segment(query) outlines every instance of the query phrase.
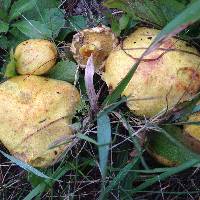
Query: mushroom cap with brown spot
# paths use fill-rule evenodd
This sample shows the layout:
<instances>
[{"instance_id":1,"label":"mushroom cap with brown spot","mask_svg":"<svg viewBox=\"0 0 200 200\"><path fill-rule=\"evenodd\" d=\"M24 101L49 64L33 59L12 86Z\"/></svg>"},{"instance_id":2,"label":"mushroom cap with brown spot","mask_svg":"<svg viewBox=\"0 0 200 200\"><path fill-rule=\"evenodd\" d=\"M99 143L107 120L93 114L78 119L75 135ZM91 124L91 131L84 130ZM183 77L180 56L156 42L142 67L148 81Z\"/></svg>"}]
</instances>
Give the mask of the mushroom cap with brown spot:
<instances>
[{"instance_id":1,"label":"mushroom cap with brown spot","mask_svg":"<svg viewBox=\"0 0 200 200\"><path fill-rule=\"evenodd\" d=\"M153 51L142 60L128 85L123 92L122 95L129 97L127 105L136 115L151 117L162 111L165 111L178 103L187 100L200 89L200 64L199 53L195 48L190 46L184 41L174 38L168 38L158 49ZM102 75L109 88L115 89L118 84L125 76L151 43L159 32L159 30L144 27L140 27L123 41L124 42L111 52L105 64L105 73Z\"/></svg>"},{"instance_id":2,"label":"mushroom cap with brown spot","mask_svg":"<svg viewBox=\"0 0 200 200\"><path fill-rule=\"evenodd\" d=\"M30 75L28 74L35 75L39 75L47 73L51 68L55 65L57 57L57 53L56 46L51 42L47 40L39 39L30 39L21 43L17 46L15 50L14 57L16 61L16 69L19 74L26 75Z\"/></svg>"},{"instance_id":3,"label":"mushroom cap with brown spot","mask_svg":"<svg viewBox=\"0 0 200 200\"><path fill-rule=\"evenodd\" d=\"M78 90L72 85L66 82L32 75L33 76L16 76L6 81L0 85L0 140L3 144L14 156L36 167L45 167L51 165L64 150L67 145L63 145L49 150L50 145L59 139L65 141L71 137L73 133L71 128L72 118L75 112L77 105L79 102L80 98Z\"/></svg>"},{"instance_id":4,"label":"mushroom cap with brown spot","mask_svg":"<svg viewBox=\"0 0 200 200\"><path fill-rule=\"evenodd\" d=\"M97 69L101 68L104 64L105 59L107 58L109 54L118 44L118 40L110 28L103 25L89 29L86 29L82 31L79 32L73 36L73 38L71 46L71 50L73 54L74 58L80 66L80 67L85 68L87 61L91 54L93 54L93 56L94 64Z\"/></svg>"}]
</instances>

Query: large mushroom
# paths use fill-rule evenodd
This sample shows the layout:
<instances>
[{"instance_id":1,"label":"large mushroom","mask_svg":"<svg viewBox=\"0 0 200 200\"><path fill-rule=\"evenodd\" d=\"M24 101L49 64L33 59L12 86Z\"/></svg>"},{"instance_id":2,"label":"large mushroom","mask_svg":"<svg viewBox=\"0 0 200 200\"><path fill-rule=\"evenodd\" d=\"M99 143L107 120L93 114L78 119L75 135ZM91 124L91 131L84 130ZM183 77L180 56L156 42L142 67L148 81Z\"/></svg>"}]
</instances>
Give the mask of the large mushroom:
<instances>
[{"instance_id":1,"label":"large mushroom","mask_svg":"<svg viewBox=\"0 0 200 200\"><path fill-rule=\"evenodd\" d=\"M173 107L178 103L183 102L191 98L200 88L200 61L199 57L200 55L196 48L189 45L184 41L173 37L166 40L163 43L159 48L151 53L142 60L128 85L123 92L122 95L129 97L127 105L128 104L129 109L137 115L142 116L151 117L162 111L164 112ZM107 84L110 90L114 90L120 81L121 81L151 43L159 32L160 31L152 28L140 27L123 41L124 42L111 52L105 64L105 71L103 78Z\"/></svg>"},{"instance_id":2,"label":"large mushroom","mask_svg":"<svg viewBox=\"0 0 200 200\"><path fill-rule=\"evenodd\" d=\"M73 133L71 126L73 116L80 99L79 93L74 86L66 82L32 75L28 76L22 75L24 76L17 76L6 81L0 85L0 140L3 144L10 152L12 154L18 158L36 167L46 167L52 164L65 149L67 145L62 145L52 149L48 149L58 140L65 141L71 137Z\"/></svg>"}]
</instances>

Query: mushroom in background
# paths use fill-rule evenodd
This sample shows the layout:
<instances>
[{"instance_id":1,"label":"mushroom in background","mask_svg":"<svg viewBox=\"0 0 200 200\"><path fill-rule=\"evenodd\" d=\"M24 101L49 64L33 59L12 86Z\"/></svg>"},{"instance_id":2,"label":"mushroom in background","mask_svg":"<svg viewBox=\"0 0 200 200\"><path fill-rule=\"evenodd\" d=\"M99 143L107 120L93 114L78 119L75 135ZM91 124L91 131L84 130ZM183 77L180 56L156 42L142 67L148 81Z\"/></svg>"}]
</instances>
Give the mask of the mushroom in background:
<instances>
[{"instance_id":1,"label":"mushroom in background","mask_svg":"<svg viewBox=\"0 0 200 200\"><path fill-rule=\"evenodd\" d=\"M73 54L74 58L80 66L81 68L85 68L87 61L91 54L93 54L94 66L95 64L96 69L100 69L104 66L104 62L105 60L113 49L118 45L118 40L117 38L110 28L103 25L101 26L95 27L90 29L86 29L79 32L73 36L73 38L71 46L71 50Z\"/></svg>"}]
</instances>

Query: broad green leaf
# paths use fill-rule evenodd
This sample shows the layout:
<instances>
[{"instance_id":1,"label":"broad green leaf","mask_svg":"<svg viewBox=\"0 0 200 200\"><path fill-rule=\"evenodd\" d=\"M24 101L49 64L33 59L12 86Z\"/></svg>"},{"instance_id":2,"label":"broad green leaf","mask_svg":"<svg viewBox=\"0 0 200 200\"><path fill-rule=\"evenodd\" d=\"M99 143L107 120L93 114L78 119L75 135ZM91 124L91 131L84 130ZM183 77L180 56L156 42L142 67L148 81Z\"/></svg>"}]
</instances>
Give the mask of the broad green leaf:
<instances>
[{"instance_id":1,"label":"broad green leaf","mask_svg":"<svg viewBox=\"0 0 200 200\"><path fill-rule=\"evenodd\" d=\"M43 24L47 25L48 29L51 30L52 34L52 37L55 38L57 37L62 27L63 28L65 24L65 21L64 14L60 9L56 8L53 8L49 9L45 9L43 12Z\"/></svg>"},{"instance_id":2,"label":"broad green leaf","mask_svg":"<svg viewBox=\"0 0 200 200\"><path fill-rule=\"evenodd\" d=\"M132 16L133 14L136 19L136 17L133 12L132 8L130 6L127 2L128 1L120 0L107 0L102 4L105 6L109 8L117 8L117 9L125 11L125 12L131 14Z\"/></svg>"},{"instance_id":3,"label":"broad green leaf","mask_svg":"<svg viewBox=\"0 0 200 200\"><path fill-rule=\"evenodd\" d=\"M24 34L15 27L14 27L10 29L9 28L9 33L7 37L9 42L9 48L12 49L12 48L14 49L17 45L23 41L27 40L28 39L30 38Z\"/></svg>"},{"instance_id":4,"label":"broad green leaf","mask_svg":"<svg viewBox=\"0 0 200 200\"><path fill-rule=\"evenodd\" d=\"M100 170L102 175L103 179L106 177L107 165L109 152L109 148L111 141L111 129L110 120L107 114L105 114L98 117L97 115L97 139L98 143L99 159Z\"/></svg>"},{"instance_id":5,"label":"broad green leaf","mask_svg":"<svg viewBox=\"0 0 200 200\"><path fill-rule=\"evenodd\" d=\"M111 22L111 28L113 32L114 32L116 36L120 36L121 31L119 21L113 16L112 15Z\"/></svg>"},{"instance_id":6,"label":"broad green leaf","mask_svg":"<svg viewBox=\"0 0 200 200\"><path fill-rule=\"evenodd\" d=\"M24 15L27 19L30 19L40 21L43 23L44 23L43 17L46 9L57 8L59 6L60 2L60 0L38 0L36 3L35 7L30 11L32 12L25 12Z\"/></svg>"},{"instance_id":7,"label":"broad green leaf","mask_svg":"<svg viewBox=\"0 0 200 200\"><path fill-rule=\"evenodd\" d=\"M6 23L0 20L0 33L4 33L2 32L6 33L7 32L9 28L9 24Z\"/></svg>"},{"instance_id":8,"label":"broad green leaf","mask_svg":"<svg viewBox=\"0 0 200 200\"><path fill-rule=\"evenodd\" d=\"M36 4L36 2L39 0L28 0L30 1L24 0L16 0L18 1L14 1L14 2L9 13L9 21L11 21L15 19L21 15L21 14L30 10L34 8Z\"/></svg>"},{"instance_id":9,"label":"broad green leaf","mask_svg":"<svg viewBox=\"0 0 200 200\"><path fill-rule=\"evenodd\" d=\"M8 64L6 65L5 74L4 72L4 77L9 78L16 76L16 62L14 58L13 52L13 48L10 53L10 60Z\"/></svg>"},{"instance_id":10,"label":"broad green leaf","mask_svg":"<svg viewBox=\"0 0 200 200\"><path fill-rule=\"evenodd\" d=\"M77 32L83 29L87 28L87 21L86 17L85 17L81 15L76 15L78 16L71 16L66 19L66 28L62 29L59 34L58 37L58 39L62 41L63 40L64 40L67 35L73 32Z\"/></svg>"},{"instance_id":11,"label":"broad green leaf","mask_svg":"<svg viewBox=\"0 0 200 200\"><path fill-rule=\"evenodd\" d=\"M7 22L8 16L7 17L7 12L0 7L0 20L4 20L2 21Z\"/></svg>"},{"instance_id":12,"label":"broad green leaf","mask_svg":"<svg viewBox=\"0 0 200 200\"><path fill-rule=\"evenodd\" d=\"M0 8L2 5L3 10L7 12L11 4L11 0L0 0Z\"/></svg>"},{"instance_id":13,"label":"broad green leaf","mask_svg":"<svg viewBox=\"0 0 200 200\"><path fill-rule=\"evenodd\" d=\"M153 0L155 1L149 0L138 1L134 0L127 1L119 0L108 0L104 2L104 5L108 7L109 8L116 8L120 10L122 10L132 16L134 20L138 20L151 23L160 27L162 27L184 9L184 4L179 2L175 0Z\"/></svg>"},{"instance_id":14,"label":"broad green leaf","mask_svg":"<svg viewBox=\"0 0 200 200\"><path fill-rule=\"evenodd\" d=\"M9 44L9 42L6 36L2 35L0 35L0 48L5 49L7 49Z\"/></svg>"},{"instance_id":15,"label":"broad green leaf","mask_svg":"<svg viewBox=\"0 0 200 200\"><path fill-rule=\"evenodd\" d=\"M123 15L122 16L119 20L119 24L120 30L122 30L126 29L127 25L128 26L130 18L129 15L125 14Z\"/></svg>"},{"instance_id":16,"label":"broad green leaf","mask_svg":"<svg viewBox=\"0 0 200 200\"><path fill-rule=\"evenodd\" d=\"M67 23L66 27L67 25L67 29L68 28L74 31L79 31L86 28L87 26L86 18L85 17L81 15L76 15L78 16L73 16L69 17L66 19Z\"/></svg>"},{"instance_id":17,"label":"broad green leaf","mask_svg":"<svg viewBox=\"0 0 200 200\"><path fill-rule=\"evenodd\" d=\"M34 174L38 176L46 179L50 179L51 178L47 176L35 168L28 164L22 161L15 158L16 157L11 156L0 150L0 152L1 154L12 162L14 163L28 172L32 172Z\"/></svg>"},{"instance_id":18,"label":"broad green leaf","mask_svg":"<svg viewBox=\"0 0 200 200\"><path fill-rule=\"evenodd\" d=\"M77 67L76 63L66 60L68 61L62 61L58 62L54 68L49 71L48 76L49 77L54 79L61 80L73 83L75 81L75 77L77 72Z\"/></svg>"},{"instance_id":19,"label":"broad green leaf","mask_svg":"<svg viewBox=\"0 0 200 200\"><path fill-rule=\"evenodd\" d=\"M15 22L17 23L13 24L13 27L15 27L28 37L31 38L51 38L52 34L50 30L49 30L47 25L45 24L40 23L42 22L31 20L22 20L24 21Z\"/></svg>"}]
</instances>

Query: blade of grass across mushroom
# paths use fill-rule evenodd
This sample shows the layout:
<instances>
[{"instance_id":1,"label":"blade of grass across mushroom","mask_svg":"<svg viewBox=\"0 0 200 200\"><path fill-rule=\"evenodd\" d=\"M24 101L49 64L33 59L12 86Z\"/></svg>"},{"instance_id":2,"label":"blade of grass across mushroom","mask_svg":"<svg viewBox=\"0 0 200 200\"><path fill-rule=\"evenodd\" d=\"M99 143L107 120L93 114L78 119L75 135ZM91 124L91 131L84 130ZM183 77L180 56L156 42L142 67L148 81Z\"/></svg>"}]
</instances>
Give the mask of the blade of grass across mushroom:
<instances>
[{"instance_id":1,"label":"blade of grass across mushroom","mask_svg":"<svg viewBox=\"0 0 200 200\"><path fill-rule=\"evenodd\" d=\"M146 50L145 55L147 55L153 51L160 46L163 41L170 37L174 36L185 29L190 25L199 20L200 18L200 1L196 1L194 2L189 4L187 8L184 10L176 17L167 24L156 37L148 49Z\"/></svg>"},{"instance_id":2,"label":"blade of grass across mushroom","mask_svg":"<svg viewBox=\"0 0 200 200\"><path fill-rule=\"evenodd\" d=\"M52 179L37 169L26 163L22 161L17 159L14 157L9 155L1 150L0 149L0 153L5 157L11 161L13 163L14 163L28 172L30 172L42 178L48 179Z\"/></svg>"},{"instance_id":3,"label":"blade of grass across mushroom","mask_svg":"<svg viewBox=\"0 0 200 200\"><path fill-rule=\"evenodd\" d=\"M167 24L160 32L156 37L149 47L146 50L138 60L132 67L127 74L120 82L113 92L109 95L106 98L103 103L104 106L116 102L116 101L120 96L123 91L126 87L131 79L139 64L142 59L153 51L160 46L163 41L169 37L175 36L177 34L186 28L193 23L200 19L200 1L196 1L196 2L189 4L187 8L184 10L176 17Z\"/></svg>"},{"instance_id":4,"label":"blade of grass across mushroom","mask_svg":"<svg viewBox=\"0 0 200 200\"><path fill-rule=\"evenodd\" d=\"M200 99L200 92L196 94L191 100L184 103L183 104L182 108L176 112L174 112L174 114L171 120L173 122L180 121L188 116L193 113L196 112L200 111L200 109L199 105L196 105L197 103Z\"/></svg>"}]
</instances>

